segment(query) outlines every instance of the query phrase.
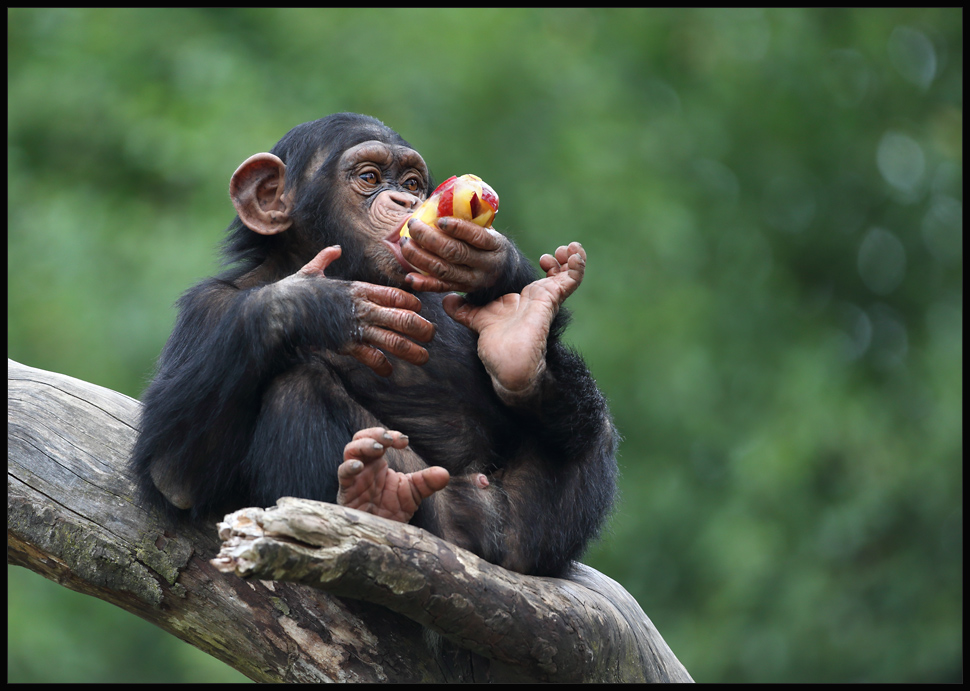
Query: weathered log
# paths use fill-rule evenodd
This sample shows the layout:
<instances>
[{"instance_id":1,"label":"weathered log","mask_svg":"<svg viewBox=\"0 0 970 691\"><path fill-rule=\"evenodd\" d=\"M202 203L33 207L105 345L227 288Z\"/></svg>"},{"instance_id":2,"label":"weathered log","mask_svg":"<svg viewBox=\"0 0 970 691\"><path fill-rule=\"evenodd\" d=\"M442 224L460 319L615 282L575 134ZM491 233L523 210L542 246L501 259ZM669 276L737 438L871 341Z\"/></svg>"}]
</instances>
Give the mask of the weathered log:
<instances>
[{"instance_id":1,"label":"weathered log","mask_svg":"<svg viewBox=\"0 0 970 691\"><path fill-rule=\"evenodd\" d=\"M219 557L215 527L176 524L137 505L126 464L137 428L140 404L127 396L65 376L30 368L8 360L8 563L22 565L79 592L94 595L131 611L259 681L612 681L690 681L690 677L631 596L604 575L577 563L564 580L526 577L503 570L420 529L337 506L286 498L270 509L246 509L229 515L222 531L227 541Z\"/></svg>"}]
</instances>

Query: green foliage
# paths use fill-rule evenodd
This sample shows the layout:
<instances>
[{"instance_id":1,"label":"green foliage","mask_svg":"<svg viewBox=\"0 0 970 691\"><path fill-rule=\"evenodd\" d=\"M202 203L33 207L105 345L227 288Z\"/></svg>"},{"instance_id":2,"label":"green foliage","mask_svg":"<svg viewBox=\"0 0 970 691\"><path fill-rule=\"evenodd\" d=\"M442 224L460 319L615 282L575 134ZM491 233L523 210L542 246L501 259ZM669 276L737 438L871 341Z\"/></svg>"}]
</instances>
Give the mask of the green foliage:
<instances>
[{"instance_id":1,"label":"green foliage","mask_svg":"<svg viewBox=\"0 0 970 691\"><path fill-rule=\"evenodd\" d=\"M18 9L8 11L9 356L138 396L173 322L177 294L217 268L215 248L232 216L226 185L236 165L299 123L341 110L370 113L390 124L422 152L438 179L473 171L503 195L498 223L532 258L576 238L589 250L588 280L570 301L576 317L568 338L585 356L611 402L621 432L622 500L608 534L587 560L633 593L694 677L702 681L956 681L962 677L962 9L698 10L501 10ZM169 647L180 644L92 599L16 578L10 584L9 681L185 681L207 679Z\"/></svg>"}]
</instances>

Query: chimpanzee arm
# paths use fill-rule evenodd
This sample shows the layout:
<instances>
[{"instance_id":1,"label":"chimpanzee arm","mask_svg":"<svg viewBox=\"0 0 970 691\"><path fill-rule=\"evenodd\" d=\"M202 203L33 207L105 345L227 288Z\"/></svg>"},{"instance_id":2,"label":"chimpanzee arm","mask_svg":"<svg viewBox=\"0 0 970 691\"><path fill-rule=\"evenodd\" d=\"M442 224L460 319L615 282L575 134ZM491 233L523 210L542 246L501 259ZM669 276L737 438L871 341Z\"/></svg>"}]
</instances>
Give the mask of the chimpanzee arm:
<instances>
[{"instance_id":1,"label":"chimpanzee arm","mask_svg":"<svg viewBox=\"0 0 970 691\"><path fill-rule=\"evenodd\" d=\"M242 290L226 280L210 279L187 291L178 302L180 313L173 331L159 359L157 374L143 396L142 431L131 459L147 499L160 500L155 485L179 508L193 507L196 513L205 513L217 494L230 495L234 470L247 451L261 406L260 395L267 382L294 361L301 345L335 349L341 347L353 331L351 300L347 294L322 281L307 281L300 287L272 285Z\"/></svg>"},{"instance_id":2,"label":"chimpanzee arm","mask_svg":"<svg viewBox=\"0 0 970 691\"><path fill-rule=\"evenodd\" d=\"M245 481L238 470L252 442L256 419L262 414L263 394L270 381L305 358L309 348L346 352L378 369L373 353L387 363L377 346L417 363L428 354L408 339L428 340L434 328L398 303L421 309L416 298L396 289L323 278L322 269L316 273L299 273L272 284L242 289L227 280L209 279L187 292L179 301L180 316L160 359L156 377L144 395L142 429L131 460L147 499L160 501L156 487L175 505L202 515L228 497L245 496Z\"/></svg>"}]
</instances>

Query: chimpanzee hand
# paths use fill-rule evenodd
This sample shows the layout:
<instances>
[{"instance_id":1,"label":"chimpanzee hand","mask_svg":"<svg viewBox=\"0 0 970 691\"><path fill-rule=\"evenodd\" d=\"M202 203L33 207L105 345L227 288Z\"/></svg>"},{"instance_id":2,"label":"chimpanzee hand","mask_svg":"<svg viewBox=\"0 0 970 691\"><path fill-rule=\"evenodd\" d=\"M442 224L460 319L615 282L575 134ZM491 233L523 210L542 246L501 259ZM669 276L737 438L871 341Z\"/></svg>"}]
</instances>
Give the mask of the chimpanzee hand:
<instances>
[{"instance_id":1,"label":"chimpanzee hand","mask_svg":"<svg viewBox=\"0 0 970 691\"><path fill-rule=\"evenodd\" d=\"M427 276L413 272L406 277L406 283L415 291L445 292L450 291L469 292L493 286L499 278L510 248L510 243L503 235L490 228L482 228L473 222L453 217L441 217L433 227L416 219L411 219L409 227L412 240L401 243L401 251L406 260L416 268L426 272Z\"/></svg>"},{"instance_id":2,"label":"chimpanzee hand","mask_svg":"<svg viewBox=\"0 0 970 691\"><path fill-rule=\"evenodd\" d=\"M397 521L408 522L416 511L423 500L447 486L450 478L448 471L441 467L435 466L411 473L400 473L390 468L385 457L386 448L404 449L408 443L408 438L399 432L386 430L382 428L368 428L357 432L352 441L345 446L344 461L338 468L339 489L337 499L338 504Z\"/></svg>"},{"instance_id":3,"label":"chimpanzee hand","mask_svg":"<svg viewBox=\"0 0 970 691\"><path fill-rule=\"evenodd\" d=\"M578 241L565 246L560 246L553 255L542 255L539 265L548 275L526 286L520 294L507 294L483 306L473 306L457 295L446 296L443 303L446 312L455 320L478 333L478 354L490 375L496 391L505 402L511 404L527 400L538 391L545 369L546 344L551 324L563 301L577 289L585 275L586 253Z\"/></svg>"},{"instance_id":4,"label":"chimpanzee hand","mask_svg":"<svg viewBox=\"0 0 970 691\"><path fill-rule=\"evenodd\" d=\"M350 355L382 376L389 376L392 372L392 366L382 350L414 364L423 365L428 361L428 352L413 341L428 342L434 337L435 328L432 323L416 314L421 308L420 300L412 294L397 288L356 281L351 281L346 284L353 303L357 329L356 337L346 345L342 352ZM331 246L318 253L315 258L297 272L297 276L311 276L324 277L324 269L340 256L342 251L339 246Z\"/></svg>"}]
</instances>

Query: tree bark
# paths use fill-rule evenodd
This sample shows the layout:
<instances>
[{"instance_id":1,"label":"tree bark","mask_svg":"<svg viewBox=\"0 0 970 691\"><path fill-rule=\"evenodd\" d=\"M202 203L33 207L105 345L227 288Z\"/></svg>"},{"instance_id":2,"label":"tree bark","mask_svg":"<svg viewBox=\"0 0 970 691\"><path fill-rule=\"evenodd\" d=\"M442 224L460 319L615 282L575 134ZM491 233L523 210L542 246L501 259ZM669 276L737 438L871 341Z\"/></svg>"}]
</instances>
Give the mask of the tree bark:
<instances>
[{"instance_id":1,"label":"tree bark","mask_svg":"<svg viewBox=\"0 0 970 691\"><path fill-rule=\"evenodd\" d=\"M176 522L137 506L126 463L137 432L140 404L130 397L62 375L30 368L8 360L8 563L22 565L69 588L107 600L146 619L258 681L460 682L465 681L692 681L634 599L614 581L577 562L563 579L526 577L495 566L420 529L339 506L285 497L270 509L248 508L231 514L218 527L224 542L221 553L215 527Z\"/></svg>"}]
</instances>

